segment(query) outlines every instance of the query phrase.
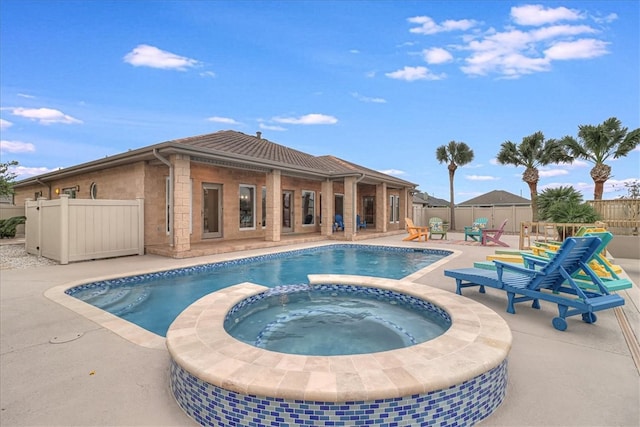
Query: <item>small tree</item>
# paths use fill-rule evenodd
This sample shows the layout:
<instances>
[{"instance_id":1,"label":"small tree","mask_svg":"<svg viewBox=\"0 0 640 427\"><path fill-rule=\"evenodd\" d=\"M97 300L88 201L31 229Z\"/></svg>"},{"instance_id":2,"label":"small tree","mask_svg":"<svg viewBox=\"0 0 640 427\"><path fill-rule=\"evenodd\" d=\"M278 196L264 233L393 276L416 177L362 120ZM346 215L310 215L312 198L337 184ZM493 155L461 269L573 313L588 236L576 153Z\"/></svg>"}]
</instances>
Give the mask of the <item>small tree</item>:
<instances>
[{"instance_id":1,"label":"small tree","mask_svg":"<svg viewBox=\"0 0 640 427\"><path fill-rule=\"evenodd\" d=\"M628 201L624 206L625 215L629 220L636 221L640 218L640 180L634 180L630 182L625 182L624 185L627 189L628 193L626 196L622 196L620 199ZM632 235L638 235L638 227L632 227Z\"/></svg>"},{"instance_id":2,"label":"small tree","mask_svg":"<svg viewBox=\"0 0 640 427\"><path fill-rule=\"evenodd\" d=\"M464 165L474 160L474 152L465 142L457 142L452 140L446 145L439 146L436 151L436 159L441 163L448 163L449 178L450 186L450 229L455 231L455 214L454 191L454 177L456 169L460 165Z\"/></svg>"},{"instance_id":3,"label":"small tree","mask_svg":"<svg viewBox=\"0 0 640 427\"><path fill-rule=\"evenodd\" d=\"M13 182L16 178L17 174L11 171L10 172L10 168L18 165L17 161L14 160L6 163L0 163L0 196L9 196L14 194L13 186Z\"/></svg>"},{"instance_id":4,"label":"small tree","mask_svg":"<svg viewBox=\"0 0 640 427\"><path fill-rule=\"evenodd\" d=\"M543 190L537 199L538 205L538 212L541 220L556 223L593 223L600 220L600 216L591 205L584 203L581 193L569 186L565 187L560 187ZM560 227L559 230L562 240L566 237Z\"/></svg>"}]
</instances>

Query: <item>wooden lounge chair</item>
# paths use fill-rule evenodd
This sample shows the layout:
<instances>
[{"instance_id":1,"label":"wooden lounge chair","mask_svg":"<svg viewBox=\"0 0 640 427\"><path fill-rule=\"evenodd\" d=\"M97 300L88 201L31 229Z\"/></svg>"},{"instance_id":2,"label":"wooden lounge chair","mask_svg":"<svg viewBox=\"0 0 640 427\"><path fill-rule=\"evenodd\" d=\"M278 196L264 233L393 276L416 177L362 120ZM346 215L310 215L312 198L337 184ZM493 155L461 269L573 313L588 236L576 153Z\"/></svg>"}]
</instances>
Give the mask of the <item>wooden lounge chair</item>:
<instances>
[{"instance_id":1,"label":"wooden lounge chair","mask_svg":"<svg viewBox=\"0 0 640 427\"><path fill-rule=\"evenodd\" d=\"M444 224L443 220L438 217L433 217L429 219L429 238L433 239L433 235L440 235L441 239L447 239L448 224Z\"/></svg>"},{"instance_id":2,"label":"wooden lounge chair","mask_svg":"<svg viewBox=\"0 0 640 427\"><path fill-rule=\"evenodd\" d=\"M492 242L501 246L508 247L510 246L499 239L502 235L505 227L508 221L506 218L498 229L481 229L481 245L486 246L488 242Z\"/></svg>"},{"instance_id":3,"label":"wooden lounge chair","mask_svg":"<svg viewBox=\"0 0 640 427\"><path fill-rule=\"evenodd\" d=\"M415 226L411 218L405 218L405 225L406 231L410 234L402 240L404 241L411 241L415 240L420 241L423 237L425 242L429 240L428 239L429 227L425 226Z\"/></svg>"},{"instance_id":4,"label":"wooden lounge chair","mask_svg":"<svg viewBox=\"0 0 640 427\"><path fill-rule=\"evenodd\" d=\"M554 257L536 266L531 264L528 268L495 260L496 271L476 268L468 268L445 271L444 275L456 279L456 293L461 295L461 289L478 285L480 293L484 293L486 286L505 291L508 297L507 312L515 314L515 303L533 301L532 308L540 308L539 300L547 301L557 304L559 315L552 320L553 327L561 331L567 328L566 317L580 314L585 323L595 323L597 319L594 312L624 305L624 300L621 296L609 293L601 280L587 264L601 243L600 237L592 236L566 238ZM585 290L579 286L573 276L581 269L589 278L597 290Z\"/></svg>"},{"instance_id":5,"label":"wooden lounge chair","mask_svg":"<svg viewBox=\"0 0 640 427\"><path fill-rule=\"evenodd\" d=\"M464 239L466 242L468 237L475 241L481 241L482 233L482 229L486 228L488 222L487 218L482 217L480 218L476 218L472 226L464 226Z\"/></svg>"}]
</instances>

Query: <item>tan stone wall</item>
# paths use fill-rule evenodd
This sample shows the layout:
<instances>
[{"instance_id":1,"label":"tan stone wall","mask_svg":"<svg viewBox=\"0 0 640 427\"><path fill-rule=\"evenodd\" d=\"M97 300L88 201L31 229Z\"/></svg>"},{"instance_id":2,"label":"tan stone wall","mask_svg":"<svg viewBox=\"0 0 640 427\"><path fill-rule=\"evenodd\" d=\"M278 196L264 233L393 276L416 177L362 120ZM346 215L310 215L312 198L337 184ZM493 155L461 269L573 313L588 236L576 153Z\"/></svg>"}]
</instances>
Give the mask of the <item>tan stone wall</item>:
<instances>
[{"instance_id":1,"label":"tan stone wall","mask_svg":"<svg viewBox=\"0 0 640 427\"><path fill-rule=\"evenodd\" d=\"M117 167L104 171L88 173L51 182L51 199L59 198L54 189L79 186L76 198L92 198L88 190L93 182L97 185L97 199L125 199L132 200L138 197L144 198L145 245L165 245L171 243L171 235L167 232L166 181L169 176L169 167L160 163L139 162L134 164ZM222 184L223 225L222 234L224 239L266 238L266 229L261 225L262 213L262 187L266 185L266 173L223 168L201 163L191 163L189 180L191 184L191 244L202 241L202 183ZM293 177L281 176L281 192L286 190L293 191L294 210L292 227L294 233L313 233L321 230L318 218L321 214L321 199L322 181L313 181ZM255 228L242 230L239 226L239 189L241 184L255 187L256 208L255 215ZM315 206L314 225L305 225L302 213L302 190L315 191ZM16 205L23 206L27 197L33 199L35 191L43 191L43 197L49 198L49 187L36 184L17 190L15 199ZM375 185L359 185L357 210L362 211L362 197L369 195L377 196ZM341 182L332 183L333 193L345 194L345 185ZM183 199L180 221L185 224L185 212ZM376 199L376 210L380 205L380 201Z\"/></svg>"},{"instance_id":2,"label":"tan stone wall","mask_svg":"<svg viewBox=\"0 0 640 427\"><path fill-rule=\"evenodd\" d=\"M53 200L58 198L64 188L77 187L76 198L81 199L91 199L90 188L92 183L97 184L97 199L133 200L139 197L144 197L144 177L145 169L144 162L139 162L135 164L117 167L104 171L88 173L53 181L46 186L36 184L32 186L16 189L15 205L24 205L26 198L34 199L34 192L42 192L42 197ZM61 191L56 194L56 189ZM49 194L49 187L52 193Z\"/></svg>"}]
</instances>

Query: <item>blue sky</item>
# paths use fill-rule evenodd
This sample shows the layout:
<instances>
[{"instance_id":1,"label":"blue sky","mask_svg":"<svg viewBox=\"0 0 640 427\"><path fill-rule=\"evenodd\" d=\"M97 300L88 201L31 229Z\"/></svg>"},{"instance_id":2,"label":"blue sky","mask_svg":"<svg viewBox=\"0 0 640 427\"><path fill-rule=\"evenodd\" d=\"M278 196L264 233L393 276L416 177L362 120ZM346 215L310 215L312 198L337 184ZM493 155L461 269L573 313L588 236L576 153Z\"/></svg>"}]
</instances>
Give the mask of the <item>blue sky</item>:
<instances>
[{"instance_id":1,"label":"blue sky","mask_svg":"<svg viewBox=\"0 0 640 427\"><path fill-rule=\"evenodd\" d=\"M476 152L474 162L456 170L455 202L461 202L491 190L504 190L529 198L529 189L520 177L524 169L499 165L494 161L503 141L521 142L524 137L541 130L547 138L576 137L579 124L597 125L613 115L631 130L640 127L640 1L571 1L555 2L461 1L404 2L400 1L63 1L1 0L0 5L0 113L2 162L17 160L20 179L172 139L231 129L250 134L261 131L265 139L315 155L329 154L411 181L433 196L449 200L447 167L435 159L436 148L452 140L465 142ZM539 189L571 184L589 200L594 196L589 164L581 161L572 165L541 167ZM604 199L627 195L623 182L640 178L640 149L611 162L613 177L606 185Z\"/></svg>"}]
</instances>

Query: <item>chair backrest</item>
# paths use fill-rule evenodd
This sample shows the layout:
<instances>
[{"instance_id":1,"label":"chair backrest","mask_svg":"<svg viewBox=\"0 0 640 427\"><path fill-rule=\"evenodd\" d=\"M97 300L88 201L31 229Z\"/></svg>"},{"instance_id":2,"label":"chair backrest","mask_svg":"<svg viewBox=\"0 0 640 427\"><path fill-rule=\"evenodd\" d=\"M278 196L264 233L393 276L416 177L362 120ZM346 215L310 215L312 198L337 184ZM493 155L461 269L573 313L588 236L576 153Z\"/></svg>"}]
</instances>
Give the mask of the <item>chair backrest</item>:
<instances>
[{"instance_id":1,"label":"chair backrest","mask_svg":"<svg viewBox=\"0 0 640 427\"><path fill-rule=\"evenodd\" d=\"M508 219L505 219L502 223L500 227L499 227L497 232L495 233L495 237L499 238L503 233L504 231L504 229L508 221Z\"/></svg>"},{"instance_id":2,"label":"chair backrest","mask_svg":"<svg viewBox=\"0 0 640 427\"><path fill-rule=\"evenodd\" d=\"M342 215L336 214L335 217L335 221L338 225L340 227L344 227L343 219Z\"/></svg>"},{"instance_id":3,"label":"chair backrest","mask_svg":"<svg viewBox=\"0 0 640 427\"><path fill-rule=\"evenodd\" d=\"M575 237L567 238L547 264L541 270L541 274L536 275L532 281L528 284L527 288L532 289L539 289L546 288L554 290L560 287L564 281L568 279L579 270L589 269L587 263L594 255L601 243L601 239L596 236L587 236L583 237Z\"/></svg>"},{"instance_id":4,"label":"chair backrest","mask_svg":"<svg viewBox=\"0 0 640 427\"><path fill-rule=\"evenodd\" d=\"M488 222L488 218L482 217L475 219L472 225L472 229L473 228L475 232L475 230L479 230L485 228L486 228Z\"/></svg>"},{"instance_id":5,"label":"chair backrest","mask_svg":"<svg viewBox=\"0 0 640 427\"><path fill-rule=\"evenodd\" d=\"M429 219L429 226L432 232L437 232L444 231L443 221L441 218L437 217L433 217Z\"/></svg>"}]
</instances>

